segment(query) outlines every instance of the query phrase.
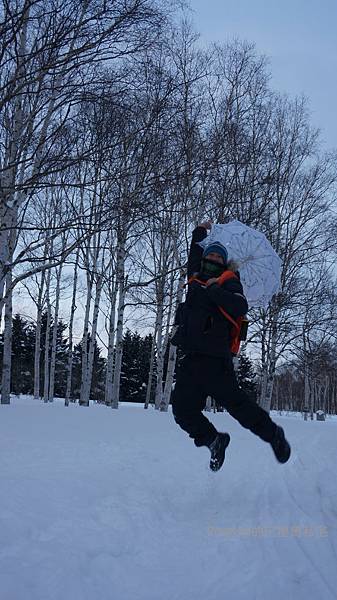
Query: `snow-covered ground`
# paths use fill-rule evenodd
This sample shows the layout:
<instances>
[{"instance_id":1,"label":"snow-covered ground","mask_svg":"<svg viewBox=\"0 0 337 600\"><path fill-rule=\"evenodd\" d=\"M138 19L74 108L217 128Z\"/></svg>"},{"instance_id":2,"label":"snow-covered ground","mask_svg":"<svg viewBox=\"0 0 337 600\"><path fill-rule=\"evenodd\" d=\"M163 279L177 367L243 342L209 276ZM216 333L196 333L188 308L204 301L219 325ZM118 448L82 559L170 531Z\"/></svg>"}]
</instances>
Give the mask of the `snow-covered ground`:
<instances>
[{"instance_id":1,"label":"snow-covered ground","mask_svg":"<svg viewBox=\"0 0 337 600\"><path fill-rule=\"evenodd\" d=\"M209 451L205 448L197 449L185 433L177 427L171 414L143 410L140 406L124 405L117 411L101 405L64 407L60 401L48 405L29 399L21 399L0 407L0 600L335 600L337 596L337 421L315 422L275 415L275 420L284 427L293 449L292 459L285 466L277 463L269 446L242 428L227 414L209 415L219 429L229 431L232 437L225 464L219 473L208 470Z\"/></svg>"}]
</instances>

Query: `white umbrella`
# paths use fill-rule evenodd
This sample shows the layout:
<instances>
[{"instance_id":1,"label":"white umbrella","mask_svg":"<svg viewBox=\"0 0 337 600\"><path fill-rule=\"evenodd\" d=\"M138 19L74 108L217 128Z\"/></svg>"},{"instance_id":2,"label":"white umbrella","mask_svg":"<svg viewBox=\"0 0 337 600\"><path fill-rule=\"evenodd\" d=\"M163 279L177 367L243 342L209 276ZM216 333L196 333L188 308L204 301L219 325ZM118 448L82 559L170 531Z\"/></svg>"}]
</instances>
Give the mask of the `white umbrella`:
<instances>
[{"instance_id":1,"label":"white umbrella","mask_svg":"<svg viewBox=\"0 0 337 600\"><path fill-rule=\"evenodd\" d=\"M245 225L239 221L235 220L227 224L214 224L208 236L198 244L203 248L212 243L219 242L227 249L229 260L233 260L238 264L241 280L246 298L250 307L267 307L273 295L279 291L281 274L281 260L263 233Z\"/></svg>"}]
</instances>

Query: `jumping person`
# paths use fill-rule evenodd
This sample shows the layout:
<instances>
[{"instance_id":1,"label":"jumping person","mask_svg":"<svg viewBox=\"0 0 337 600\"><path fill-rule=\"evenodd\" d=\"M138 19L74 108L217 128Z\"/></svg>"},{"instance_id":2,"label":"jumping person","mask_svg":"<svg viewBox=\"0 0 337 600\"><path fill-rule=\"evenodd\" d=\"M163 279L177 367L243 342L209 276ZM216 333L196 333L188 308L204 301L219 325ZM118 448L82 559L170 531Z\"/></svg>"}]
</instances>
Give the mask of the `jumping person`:
<instances>
[{"instance_id":1,"label":"jumping person","mask_svg":"<svg viewBox=\"0 0 337 600\"><path fill-rule=\"evenodd\" d=\"M235 266L229 262L226 248L218 242L207 245L203 252L198 243L207 236L207 229L211 228L211 222L203 222L193 231L188 260L188 289L186 299L177 316L177 330L172 339L172 343L180 347L184 355L177 374L177 378L172 400L172 408L175 421L194 441L196 447L207 446L211 451L210 466L211 470L218 471L224 462L226 449L230 441L229 433L219 432L203 413L207 396L212 396L219 405L224 407L240 424L270 444L278 461L283 464L289 459L291 450L282 428L274 423L267 412L248 397L238 385L233 365L231 345L231 321L222 314L221 309L232 319L245 315L248 309L239 274ZM218 278L230 270L229 277L219 284Z\"/></svg>"}]
</instances>

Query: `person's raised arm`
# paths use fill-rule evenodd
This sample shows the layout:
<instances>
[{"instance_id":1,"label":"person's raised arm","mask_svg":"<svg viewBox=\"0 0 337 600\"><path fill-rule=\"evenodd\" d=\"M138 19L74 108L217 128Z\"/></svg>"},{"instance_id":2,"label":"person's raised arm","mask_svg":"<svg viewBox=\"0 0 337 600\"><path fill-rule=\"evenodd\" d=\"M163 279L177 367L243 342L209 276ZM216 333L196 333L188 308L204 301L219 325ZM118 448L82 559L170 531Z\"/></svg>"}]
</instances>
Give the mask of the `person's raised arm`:
<instances>
[{"instance_id":1,"label":"person's raised arm","mask_svg":"<svg viewBox=\"0 0 337 600\"><path fill-rule=\"evenodd\" d=\"M203 250L201 246L197 243L203 240L207 235L207 230L211 229L212 224L209 220L198 225L194 230L192 234L192 238L188 258L188 267L187 271L188 279L195 273L200 271L202 254L203 254Z\"/></svg>"}]
</instances>

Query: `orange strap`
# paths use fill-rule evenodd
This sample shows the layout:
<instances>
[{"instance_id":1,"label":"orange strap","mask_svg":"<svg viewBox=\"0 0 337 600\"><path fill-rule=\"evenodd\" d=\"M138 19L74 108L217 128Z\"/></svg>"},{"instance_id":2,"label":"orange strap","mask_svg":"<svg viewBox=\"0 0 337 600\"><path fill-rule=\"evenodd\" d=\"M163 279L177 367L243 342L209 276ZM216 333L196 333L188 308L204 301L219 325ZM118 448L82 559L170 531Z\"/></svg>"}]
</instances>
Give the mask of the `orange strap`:
<instances>
[{"instance_id":1,"label":"orange strap","mask_svg":"<svg viewBox=\"0 0 337 600\"><path fill-rule=\"evenodd\" d=\"M238 279L238 277L234 272L230 270L225 270L217 279L218 286L219 285L221 285L226 281L230 279Z\"/></svg>"},{"instance_id":2,"label":"orange strap","mask_svg":"<svg viewBox=\"0 0 337 600\"><path fill-rule=\"evenodd\" d=\"M226 281L230 279L238 279L237 275L232 271L228 270L226 270L217 278L216 279L216 284L221 285ZM189 278L189 279L186 285L185 286L195 281L205 286L206 282L201 280L197 278L198 277L194 275Z\"/></svg>"},{"instance_id":3,"label":"orange strap","mask_svg":"<svg viewBox=\"0 0 337 600\"><path fill-rule=\"evenodd\" d=\"M222 307L218 306L219 311L224 315L227 320L229 320L238 332L240 331L240 327L238 323L225 311Z\"/></svg>"}]
</instances>

